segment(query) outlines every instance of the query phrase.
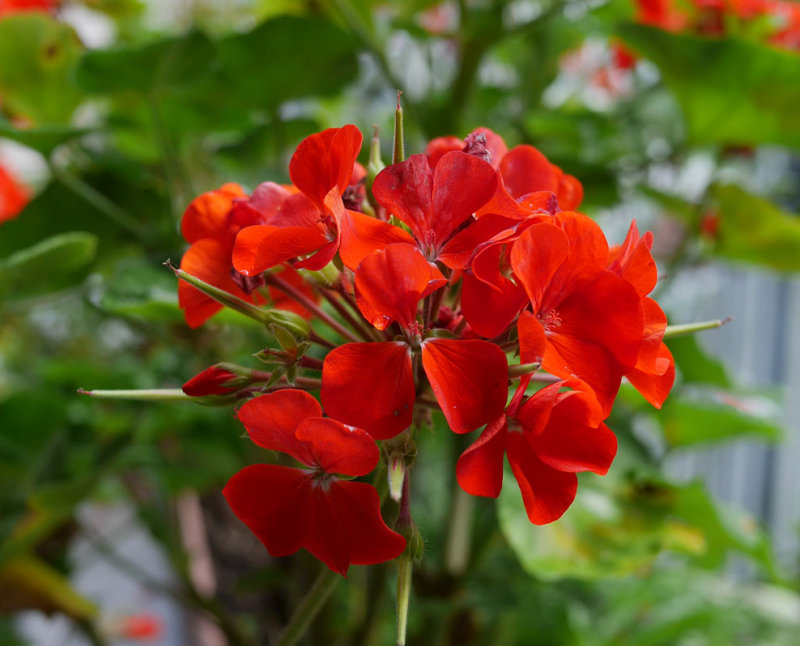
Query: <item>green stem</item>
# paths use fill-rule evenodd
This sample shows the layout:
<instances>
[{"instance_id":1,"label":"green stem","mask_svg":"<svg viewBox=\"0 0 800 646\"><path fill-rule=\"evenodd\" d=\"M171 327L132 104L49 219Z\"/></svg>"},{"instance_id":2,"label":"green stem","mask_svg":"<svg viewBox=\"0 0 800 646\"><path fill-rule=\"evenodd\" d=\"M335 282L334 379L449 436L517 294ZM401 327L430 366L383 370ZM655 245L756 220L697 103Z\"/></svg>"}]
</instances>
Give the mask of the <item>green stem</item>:
<instances>
[{"instance_id":1,"label":"green stem","mask_svg":"<svg viewBox=\"0 0 800 646\"><path fill-rule=\"evenodd\" d=\"M193 398L186 394L180 389L152 389L130 390L86 390L80 387L77 392L80 394L96 398L138 401L191 401Z\"/></svg>"},{"instance_id":2,"label":"green stem","mask_svg":"<svg viewBox=\"0 0 800 646\"><path fill-rule=\"evenodd\" d=\"M282 279L275 275L268 272L264 274L266 283L275 287L283 291L286 295L312 312L321 320L347 340L352 342L359 343L363 341L354 334L323 310L311 299Z\"/></svg>"},{"instance_id":3,"label":"green stem","mask_svg":"<svg viewBox=\"0 0 800 646\"><path fill-rule=\"evenodd\" d=\"M466 493L459 485L455 484L453 505L445 549L445 567L448 573L455 577L459 577L466 572L469 562L472 518L474 505L473 497Z\"/></svg>"},{"instance_id":4,"label":"green stem","mask_svg":"<svg viewBox=\"0 0 800 646\"><path fill-rule=\"evenodd\" d=\"M340 579L338 574L325 567L294 613L277 642L275 646L294 646L306 632L313 620L327 601Z\"/></svg>"},{"instance_id":5,"label":"green stem","mask_svg":"<svg viewBox=\"0 0 800 646\"><path fill-rule=\"evenodd\" d=\"M185 205L186 197L181 185L181 169L177 152L169 136L163 121L156 96L151 93L148 97L148 107L153 124L153 130L162 155L162 164L166 182L168 199L170 204L170 210L177 220Z\"/></svg>"},{"instance_id":6,"label":"green stem","mask_svg":"<svg viewBox=\"0 0 800 646\"><path fill-rule=\"evenodd\" d=\"M57 168L54 164L48 162L49 169L55 178L64 186L90 204L116 224L140 238L143 239L143 232L138 222L133 216L113 202L79 177L65 170Z\"/></svg>"},{"instance_id":7,"label":"green stem","mask_svg":"<svg viewBox=\"0 0 800 646\"><path fill-rule=\"evenodd\" d=\"M701 331L718 328L731 321L731 317L726 318L678 325L668 325L662 338L667 339L694 333Z\"/></svg>"},{"instance_id":8,"label":"green stem","mask_svg":"<svg viewBox=\"0 0 800 646\"><path fill-rule=\"evenodd\" d=\"M406 646L408 612L410 600L411 584L411 580L413 568L413 558L408 554L403 554L398 560L397 599L397 646Z\"/></svg>"}]
</instances>

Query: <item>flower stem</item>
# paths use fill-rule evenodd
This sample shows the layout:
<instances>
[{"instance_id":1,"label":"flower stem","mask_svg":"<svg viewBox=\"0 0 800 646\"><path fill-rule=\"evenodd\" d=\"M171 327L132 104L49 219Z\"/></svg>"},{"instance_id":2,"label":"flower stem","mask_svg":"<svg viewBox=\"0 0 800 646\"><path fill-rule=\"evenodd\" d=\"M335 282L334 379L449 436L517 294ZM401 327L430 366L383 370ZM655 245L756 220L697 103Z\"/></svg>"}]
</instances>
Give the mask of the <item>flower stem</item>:
<instances>
[{"instance_id":1,"label":"flower stem","mask_svg":"<svg viewBox=\"0 0 800 646\"><path fill-rule=\"evenodd\" d=\"M710 329L714 329L722 326L731 321L732 317L727 318L679 325L669 325L666 329L663 338L668 339Z\"/></svg>"},{"instance_id":2,"label":"flower stem","mask_svg":"<svg viewBox=\"0 0 800 646\"><path fill-rule=\"evenodd\" d=\"M471 525L473 513L473 498L468 494L456 483L454 487L453 504L445 550L445 565L447 572L455 577L459 577L466 572L469 562L471 531Z\"/></svg>"},{"instance_id":3,"label":"flower stem","mask_svg":"<svg viewBox=\"0 0 800 646\"><path fill-rule=\"evenodd\" d=\"M335 296L336 293L326 289L319 288L318 291L350 325L368 341L378 341L372 334L369 328L362 322L357 319Z\"/></svg>"},{"instance_id":4,"label":"flower stem","mask_svg":"<svg viewBox=\"0 0 800 646\"><path fill-rule=\"evenodd\" d=\"M410 598L412 570L413 570L413 559L410 554L404 553L398 560L397 599L397 646L405 646L406 642L408 613Z\"/></svg>"},{"instance_id":5,"label":"flower stem","mask_svg":"<svg viewBox=\"0 0 800 646\"><path fill-rule=\"evenodd\" d=\"M323 606L333 591L340 579L339 575L326 567L320 574L298 607L276 643L276 646L292 646L298 642L308 629L311 623Z\"/></svg>"},{"instance_id":6,"label":"flower stem","mask_svg":"<svg viewBox=\"0 0 800 646\"><path fill-rule=\"evenodd\" d=\"M50 163L49 168L54 177L63 185L102 213L115 223L143 240L143 232L138 221L133 216L113 202L79 177Z\"/></svg>"},{"instance_id":7,"label":"flower stem","mask_svg":"<svg viewBox=\"0 0 800 646\"><path fill-rule=\"evenodd\" d=\"M80 394L103 399L114 399L138 401L191 401L193 398L186 394L180 389L153 389L131 390L87 390L80 388L76 391Z\"/></svg>"},{"instance_id":8,"label":"flower stem","mask_svg":"<svg viewBox=\"0 0 800 646\"><path fill-rule=\"evenodd\" d=\"M274 274L268 272L264 274L267 283L283 291L286 295L312 312L330 327L347 340L358 343L362 341L358 337L323 310L319 305L282 279Z\"/></svg>"}]
</instances>

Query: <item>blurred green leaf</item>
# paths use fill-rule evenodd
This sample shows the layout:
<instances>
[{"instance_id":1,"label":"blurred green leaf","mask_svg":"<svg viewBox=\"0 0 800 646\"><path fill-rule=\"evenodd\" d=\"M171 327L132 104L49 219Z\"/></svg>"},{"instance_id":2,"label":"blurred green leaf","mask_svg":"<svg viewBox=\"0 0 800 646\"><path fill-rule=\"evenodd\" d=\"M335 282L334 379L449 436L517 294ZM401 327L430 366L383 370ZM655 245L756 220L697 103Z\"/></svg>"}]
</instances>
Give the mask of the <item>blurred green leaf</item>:
<instances>
[{"instance_id":1,"label":"blurred green leaf","mask_svg":"<svg viewBox=\"0 0 800 646\"><path fill-rule=\"evenodd\" d=\"M71 74L82 49L81 43L71 27L41 13L22 13L0 18L0 94L3 98L3 105L13 114L18 114L39 123L65 123L83 97L72 83Z\"/></svg>"},{"instance_id":2,"label":"blurred green leaf","mask_svg":"<svg viewBox=\"0 0 800 646\"><path fill-rule=\"evenodd\" d=\"M778 441L782 436L782 431L777 422L756 414L758 403L753 400L724 393L724 401L694 401L679 397L669 398L656 418L663 429L665 437L671 446L676 447L702 443L723 441L743 436L753 436L766 441Z\"/></svg>"},{"instance_id":3,"label":"blurred green leaf","mask_svg":"<svg viewBox=\"0 0 800 646\"><path fill-rule=\"evenodd\" d=\"M174 93L200 81L207 75L216 55L214 44L200 31L190 31L186 35L166 38L148 44L87 52L81 59L76 72L76 77L80 86L89 92L108 93L132 91L147 95Z\"/></svg>"},{"instance_id":4,"label":"blurred green leaf","mask_svg":"<svg viewBox=\"0 0 800 646\"><path fill-rule=\"evenodd\" d=\"M696 229L700 214L697 206L676 195L674 195L660 191L652 187L644 185L638 185L637 190L662 208L665 215L678 219L692 229Z\"/></svg>"},{"instance_id":5,"label":"blurred green leaf","mask_svg":"<svg viewBox=\"0 0 800 646\"><path fill-rule=\"evenodd\" d=\"M45 613L61 612L74 619L89 618L97 614L97 607L77 592L63 575L34 555L22 555L0 566L0 615L22 610L38 610Z\"/></svg>"},{"instance_id":6,"label":"blurred green leaf","mask_svg":"<svg viewBox=\"0 0 800 646\"><path fill-rule=\"evenodd\" d=\"M618 29L618 34L630 47L659 66L665 83L676 96L686 116L690 138L694 143L743 144L775 143L786 146L800 146L800 82L800 58L796 53L733 38L706 38L683 33L678 34L639 24L623 24Z\"/></svg>"},{"instance_id":7,"label":"blurred green leaf","mask_svg":"<svg viewBox=\"0 0 800 646\"><path fill-rule=\"evenodd\" d=\"M325 20L307 17L281 16L262 23L250 32L229 36L221 41L220 46L223 68L230 85L224 90L251 106L264 110L272 110L287 100L313 96L324 96L341 92L344 86L356 78L358 67L356 54L360 48L353 37Z\"/></svg>"},{"instance_id":8,"label":"blurred green leaf","mask_svg":"<svg viewBox=\"0 0 800 646\"><path fill-rule=\"evenodd\" d=\"M768 200L752 195L735 185L718 185L713 188L713 195L719 206L719 224L714 252L718 255L735 260L742 260L780 271L800 271L800 218L782 210Z\"/></svg>"},{"instance_id":9,"label":"blurred green leaf","mask_svg":"<svg viewBox=\"0 0 800 646\"><path fill-rule=\"evenodd\" d=\"M72 232L54 236L35 245L17 252L0 261L0 293L6 297L27 297L35 294L64 288L83 278L86 266L94 260L97 249L97 237L92 234L84 232Z\"/></svg>"},{"instance_id":10,"label":"blurred green leaf","mask_svg":"<svg viewBox=\"0 0 800 646\"><path fill-rule=\"evenodd\" d=\"M46 156L50 155L54 149L70 140L80 137L87 133L89 129L74 128L56 125L36 127L24 129L16 128L0 116L0 137L11 139L37 151Z\"/></svg>"},{"instance_id":11,"label":"blurred green leaf","mask_svg":"<svg viewBox=\"0 0 800 646\"><path fill-rule=\"evenodd\" d=\"M701 348L695 334L670 338L666 343L672 354L681 376L682 384L705 384L717 386L726 389L733 385L722 363L711 357Z\"/></svg>"},{"instance_id":12,"label":"blurred green leaf","mask_svg":"<svg viewBox=\"0 0 800 646\"><path fill-rule=\"evenodd\" d=\"M774 564L768 540L754 521L746 516L735 516L715 505L701 483L682 486L647 478L623 483L606 482L602 487L585 486L583 478L575 501L561 519L548 525L536 526L529 523L519 492L509 478L499 498L498 511L500 527L525 570L539 578L553 580L564 578L599 579L622 576L650 567L663 550L674 550L685 554L704 567L720 567L730 550L737 550L749 556L775 577Z\"/></svg>"}]
</instances>

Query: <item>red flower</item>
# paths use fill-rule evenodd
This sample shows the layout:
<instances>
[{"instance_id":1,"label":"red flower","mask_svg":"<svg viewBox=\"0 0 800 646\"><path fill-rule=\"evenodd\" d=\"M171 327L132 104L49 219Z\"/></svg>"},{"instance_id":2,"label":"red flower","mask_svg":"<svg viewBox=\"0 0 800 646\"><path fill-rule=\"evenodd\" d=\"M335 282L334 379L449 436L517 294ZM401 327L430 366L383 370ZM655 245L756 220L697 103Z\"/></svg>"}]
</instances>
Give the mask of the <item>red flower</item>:
<instances>
[{"instance_id":1,"label":"red flower","mask_svg":"<svg viewBox=\"0 0 800 646\"><path fill-rule=\"evenodd\" d=\"M202 194L193 200L184 213L181 224L182 235L191 244L181 260L181 269L250 303L261 304L269 300L273 306L291 310L305 317L310 313L273 287L268 288L269 299L256 289L264 286L263 279L245 277L234 269L232 259L234 241L239 231L279 212L281 208L292 196L290 190L269 181L260 185L249 199L238 184L225 184L219 189ZM182 280L178 288L179 307L183 310L189 327L198 327L221 309L222 305ZM289 266L282 270L282 278L311 296L310 290L297 272Z\"/></svg>"},{"instance_id":2,"label":"red flower","mask_svg":"<svg viewBox=\"0 0 800 646\"><path fill-rule=\"evenodd\" d=\"M289 169L292 182L300 192L287 200L277 213L269 214L259 225L246 228L238 235L233 252L233 264L244 276L254 276L271 267L291 259L314 253L311 257L296 263L300 267L317 270L325 266L336 254L341 236L341 221L346 210L342 198L350 183L362 141L361 132L352 124L341 128L329 129L302 140L292 158Z\"/></svg>"},{"instance_id":3,"label":"red flower","mask_svg":"<svg viewBox=\"0 0 800 646\"><path fill-rule=\"evenodd\" d=\"M477 216L487 213L503 213L510 216L514 210L513 203L531 193L546 191L556 194L560 208L571 211L580 205L583 195L582 185L575 177L565 174L560 168L549 162L545 156L532 145L519 145L509 151L502 137L487 128L477 128L463 141L453 137L442 137L432 140L425 150L432 168L436 167L440 158L449 150L460 150L481 156L499 170L501 179L494 197Z\"/></svg>"},{"instance_id":4,"label":"red flower","mask_svg":"<svg viewBox=\"0 0 800 646\"><path fill-rule=\"evenodd\" d=\"M605 475L616 453L617 444L615 436L602 421L602 416L591 394L584 392L585 385L577 380L556 383L542 389L523 402L524 391L528 381L523 380L506 412L489 424L476 442L463 453L457 464L457 479L464 491L473 495L497 497L501 491L503 475L503 454L507 455L510 466L519 485L530 522L539 525L549 523L559 518L573 502L577 488L576 472L589 471ZM563 387L571 387L573 391L561 392Z\"/></svg>"},{"instance_id":5,"label":"red flower","mask_svg":"<svg viewBox=\"0 0 800 646\"><path fill-rule=\"evenodd\" d=\"M363 430L323 417L319 403L310 394L296 390L283 390L253 399L244 404L238 415L254 442L265 449L286 453L308 467L300 469L268 464L251 465L234 475L223 491L232 511L253 531L272 556L285 556L305 548L334 571L346 575L349 566L378 563L396 558L405 549L405 539L388 528L381 517L379 496L375 488L366 483L343 480L333 475L362 476L372 471L379 460L379 451L373 439Z\"/></svg>"},{"instance_id":6,"label":"red flower","mask_svg":"<svg viewBox=\"0 0 800 646\"><path fill-rule=\"evenodd\" d=\"M16 217L28 203L30 198L27 190L20 184L16 180L7 170L0 166L0 224Z\"/></svg>"},{"instance_id":7,"label":"red flower","mask_svg":"<svg viewBox=\"0 0 800 646\"><path fill-rule=\"evenodd\" d=\"M363 428L377 439L387 439L395 436L410 426L416 393L413 370L414 355L419 354L423 370L452 430L459 433L469 432L493 419L504 408L507 392L507 364L505 354L496 345L480 340L459 340L430 337L416 320L419 300L439 288L446 282L438 269L426 260L415 246L399 242L365 258L356 271L357 303L365 317L381 330L395 320L404 332L405 339L391 342L346 344L330 351L323 364L321 399L328 413L343 421Z\"/></svg>"},{"instance_id":8,"label":"red flower","mask_svg":"<svg viewBox=\"0 0 800 646\"><path fill-rule=\"evenodd\" d=\"M651 253L653 237L651 232L646 232L644 236L640 237L636 221L632 221L624 244L611 250L609 269L632 285L641 299L644 318L644 335L635 366L625 372L627 378L653 406L660 409L672 387L675 375L674 361L668 347L662 341L667 324L667 318L657 303L647 296L655 287L657 279L657 268Z\"/></svg>"},{"instance_id":9,"label":"red flower","mask_svg":"<svg viewBox=\"0 0 800 646\"><path fill-rule=\"evenodd\" d=\"M522 313L519 326L521 356L524 364L540 358L526 349L544 347L541 366L550 373L564 378L577 377L587 383L595 392L604 411L610 411L623 374L636 365L644 330L644 316L640 297L630 283L606 268L609 251L605 237L598 225L583 214L562 212L553 217L552 223L538 222L529 227L515 243L511 253L513 271L530 299L532 313Z\"/></svg>"}]
</instances>

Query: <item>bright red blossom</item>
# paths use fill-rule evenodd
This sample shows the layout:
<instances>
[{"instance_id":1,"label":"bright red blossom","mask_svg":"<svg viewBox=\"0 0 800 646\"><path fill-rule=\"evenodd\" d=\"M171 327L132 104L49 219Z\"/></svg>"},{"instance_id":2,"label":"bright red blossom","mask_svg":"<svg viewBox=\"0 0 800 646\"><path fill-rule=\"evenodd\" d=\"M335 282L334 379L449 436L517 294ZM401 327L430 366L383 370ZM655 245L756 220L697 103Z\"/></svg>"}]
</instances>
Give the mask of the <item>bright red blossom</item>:
<instances>
[{"instance_id":1,"label":"bright red blossom","mask_svg":"<svg viewBox=\"0 0 800 646\"><path fill-rule=\"evenodd\" d=\"M373 439L362 430L322 416L322 410L314 397L302 391L284 390L250 400L241 408L238 415L254 442L263 448L286 453L309 468L299 469L269 464L250 465L232 477L223 492L234 513L252 530L273 556L284 556L305 548L333 570L345 575L350 565L372 564L396 558L405 548L405 539L387 528L380 515L380 501L377 491L369 484L338 479L334 474L362 476L373 470L379 460L379 451Z\"/></svg>"},{"instance_id":2,"label":"bright red blossom","mask_svg":"<svg viewBox=\"0 0 800 646\"><path fill-rule=\"evenodd\" d=\"M528 398L523 397L528 380L523 380L506 411L488 425L477 441L464 452L457 463L457 479L462 489L473 495L497 497L502 487L504 453L507 457L520 488L530 522L541 525L557 520L574 500L577 488L576 472L589 471L605 475L616 453L617 444L615 436L602 422L602 416L591 395L583 391L581 382L577 380L556 383L544 388ZM576 390L563 392L565 386Z\"/></svg>"},{"instance_id":3,"label":"bright red blossom","mask_svg":"<svg viewBox=\"0 0 800 646\"><path fill-rule=\"evenodd\" d=\"M341 221L346 211L342 197L350 184L363 136L355 126L348 125L341 128L329 129L309 137L301 142L290 162L290 177L299 192L286 200L277 212L266 214L259 225L246 228L237 238L233 254L233 263L237 270L247 276L254 276L282 262L309 254L313 256L296 263L298 267L318 270L328 264L338 250L341 236Z\"/></svg>"}]
</instances>

